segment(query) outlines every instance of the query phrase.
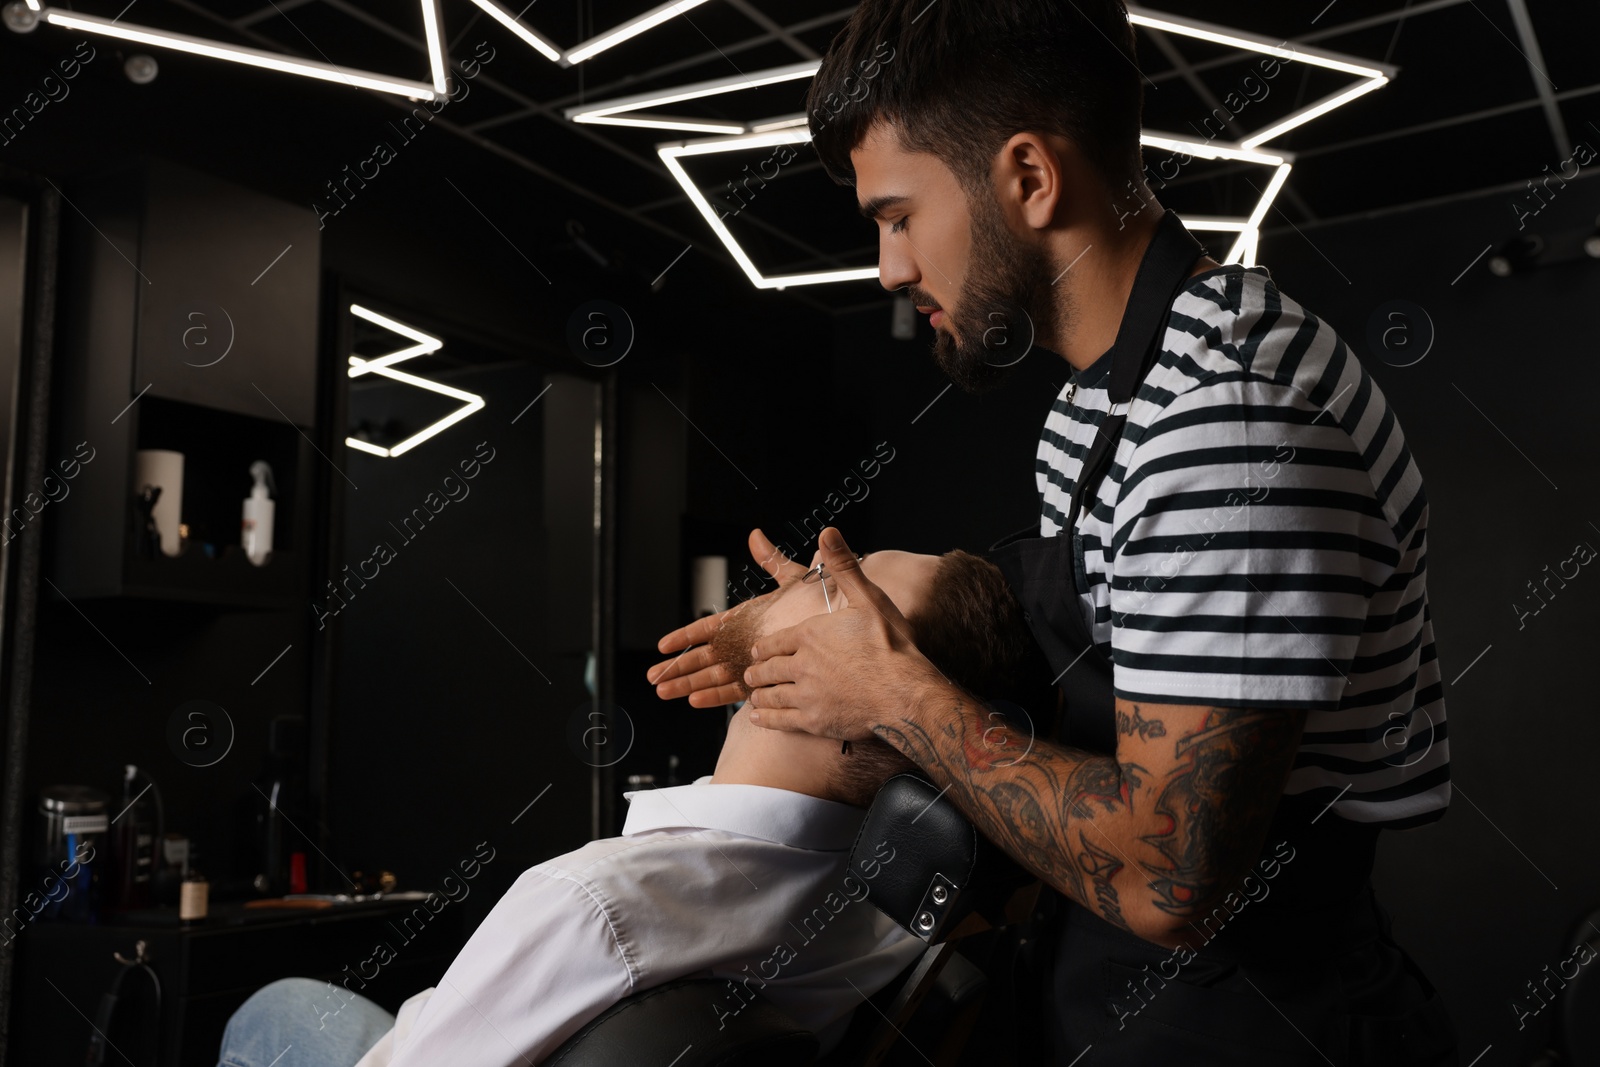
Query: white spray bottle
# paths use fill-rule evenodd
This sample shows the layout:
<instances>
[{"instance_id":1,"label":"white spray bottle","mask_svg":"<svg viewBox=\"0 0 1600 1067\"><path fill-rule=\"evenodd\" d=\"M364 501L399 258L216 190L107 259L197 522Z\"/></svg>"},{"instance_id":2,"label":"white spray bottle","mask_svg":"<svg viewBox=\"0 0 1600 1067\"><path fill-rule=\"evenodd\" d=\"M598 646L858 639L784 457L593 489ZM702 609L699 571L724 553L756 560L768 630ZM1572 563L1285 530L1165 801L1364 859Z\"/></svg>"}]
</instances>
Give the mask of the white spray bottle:
<instances>
[{"instance_id":1,"label":"white spray bottle","mask_svg":"<svg viewBox=\"0 0 1600 1067\"><path fill-rule=\"evenodd\" d=\"M256 566L266 565L272 553L275 510L275 502L269 495L269 486L275 491L270 465L264 461L255 461L249 469L254 481L250 496L243 502L241 537L241 543L250 562Z\"/></svg>"}]
</instances>

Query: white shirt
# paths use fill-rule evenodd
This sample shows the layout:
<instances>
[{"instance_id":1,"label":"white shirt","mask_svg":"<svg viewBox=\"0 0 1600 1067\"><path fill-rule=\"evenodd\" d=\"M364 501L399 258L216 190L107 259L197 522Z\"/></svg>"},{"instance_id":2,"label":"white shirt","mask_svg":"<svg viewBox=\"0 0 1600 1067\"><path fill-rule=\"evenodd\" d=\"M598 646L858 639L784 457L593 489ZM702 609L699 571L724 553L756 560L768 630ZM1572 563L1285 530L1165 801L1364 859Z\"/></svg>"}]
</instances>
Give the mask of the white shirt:
<instances>
[{"instance_id":1,"label":"white shirt","mask_svg":"<svg viewBox=\"0 0 1600 1067\"><path fill-rule=\"evenodd\" d=\"M824 1051L836 1043L861 1000L885 986L918 956L924 944L862 899L877 865L852 873L846 867L863 809L772 787L711 783L708 776L686 786L633 792L622 837L596 841L525 871L470 938L437 986L403 1003L393 1028L355 1067L529 1067L540 1062L604 1009L635 993L687 975L727 978L723 993L706 1001L708 1022L735 1014L753 989L819 1037ZM880 845L877 860L892 863L893 849Z\"/></svg>"}]
</instances>

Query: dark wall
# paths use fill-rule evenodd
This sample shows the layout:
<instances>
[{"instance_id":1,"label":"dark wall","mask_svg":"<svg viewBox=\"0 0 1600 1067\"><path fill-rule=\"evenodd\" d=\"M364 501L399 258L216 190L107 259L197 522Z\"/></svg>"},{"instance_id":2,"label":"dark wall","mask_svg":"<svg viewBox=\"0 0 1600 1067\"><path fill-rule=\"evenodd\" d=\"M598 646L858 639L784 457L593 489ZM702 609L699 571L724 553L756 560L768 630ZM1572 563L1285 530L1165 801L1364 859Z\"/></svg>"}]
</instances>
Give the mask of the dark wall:
<instances>
[{"instance_id":1,"label":"dark wall","mask_svg":"<svg viewBox=\"0 0 1600 1067\"><path fill-rule=\"evenodd\" d=\"M853 458L853 427L838 417L839 398L831 386L835 364L827 318L768 292L751 298L746 281L730 277L683 300L672 300L655 322L660 344L675 354L675 368L629 359L618 367L623 392L618 429L618 631L619 658L617 699L639 728L636 749L616 769L619 784L630 774L651 774L664 783L672 756L678 756L680 781L711 773L725 728L722 713L658 701L644 679L646 668L663 658L654 651L658 637L690 620L688 575L693 556L722 555L729 559L732 604L763 588L746 546L747 532L757 525L781 542L780 527L819 501ZM787 547L808 557L815 547L790 534Z\"/></svg>"},{"instance_id":2,"label":"dark wall","mask_svg":"<svg viewBox=\"0 0 1600 1067\"><path fill-rule=\"evenodd\" d=\"M934 332L919 314L915 339L901 342L890 337L890 302L880 306L835 319L836 376L832 387L843 406L841 421L852 437L850 460L858 463L880 453L893 456L865 487L869 491L859 504L849 502L837 518L842 532L856 551L890 548L939 553L956 547L979 552L1001 537L1039 520L1032 461L1049 403L1065 385L1067 366L1055 353L1035 348L1017 364L1001 387L975 396L953 386L935 366L930 353Z\"/></svg>"}]
</instances>

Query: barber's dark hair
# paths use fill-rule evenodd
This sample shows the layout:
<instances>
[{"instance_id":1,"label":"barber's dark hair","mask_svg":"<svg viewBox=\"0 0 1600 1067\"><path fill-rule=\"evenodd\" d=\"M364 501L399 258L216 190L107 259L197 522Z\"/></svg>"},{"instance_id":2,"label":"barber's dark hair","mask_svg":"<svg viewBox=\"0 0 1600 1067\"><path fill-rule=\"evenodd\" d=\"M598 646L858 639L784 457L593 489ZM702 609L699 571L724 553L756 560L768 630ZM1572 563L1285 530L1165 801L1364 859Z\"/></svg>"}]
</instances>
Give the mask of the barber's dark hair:
<instances>
[{"instance_id":1,"label":"barber's dark hair","mask_svg":"<svg viewBox=\"0 0 1600 1067\"><path fill-rule=\"evenodd\" d=\"M878 118L893 124L905 149L933 153L950 167L970 196L986 191L993 159L1007 139L1023 129L1041 129L1068 137L1113 187L1141 174L1140 134L1143 80L1138 68L1133 32L1122 0L863 0L833 40L809 91L806 104L814 146L830 176L841 184L855 184L850 154Z\"/></svg>"},{"instance_id":2,"label":"barber's dark hair","mask_svg":"<svg viewBox=\"0 0 1600 1067\"><path fill-rule=\"evenodd\" d=\"M919 611L906 618L918 649L953 683L981 698L1021 698L1034 677L1038 654L1021 608L998 568L987 560L959 549L942 555ZM885 741L852 742L850 754L841 758L833 785L835 793L849 803L866 806L883 782L896 773L918 770L914 763Z\"/></svg>"}]
</instances>

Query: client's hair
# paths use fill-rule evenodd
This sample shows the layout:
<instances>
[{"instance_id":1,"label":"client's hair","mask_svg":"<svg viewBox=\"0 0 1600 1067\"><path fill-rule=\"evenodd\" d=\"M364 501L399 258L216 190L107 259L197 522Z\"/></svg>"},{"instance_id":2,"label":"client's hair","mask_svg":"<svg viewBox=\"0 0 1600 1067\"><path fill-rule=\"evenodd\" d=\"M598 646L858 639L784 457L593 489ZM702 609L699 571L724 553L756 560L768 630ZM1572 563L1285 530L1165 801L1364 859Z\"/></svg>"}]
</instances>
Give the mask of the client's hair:
<instances>
[{"instance_id":1,"label":"client's hair","mask_svg":"<svg viewBox=\"0 0 1600 1067\"><path fill-rule=\"evenodd\" d=\"M953 683L984 699L1018 695L1028 673L1024 668L1037 653L1022 610L997 567L989 561L959 549L942 555L920 610L906 618L918 649ZM885 741L852 742L849 754L840 758L829 787L842 801L865 807L888 778L897 773L917 770L915 764Z\"/></svg>"}]
</instances>

